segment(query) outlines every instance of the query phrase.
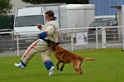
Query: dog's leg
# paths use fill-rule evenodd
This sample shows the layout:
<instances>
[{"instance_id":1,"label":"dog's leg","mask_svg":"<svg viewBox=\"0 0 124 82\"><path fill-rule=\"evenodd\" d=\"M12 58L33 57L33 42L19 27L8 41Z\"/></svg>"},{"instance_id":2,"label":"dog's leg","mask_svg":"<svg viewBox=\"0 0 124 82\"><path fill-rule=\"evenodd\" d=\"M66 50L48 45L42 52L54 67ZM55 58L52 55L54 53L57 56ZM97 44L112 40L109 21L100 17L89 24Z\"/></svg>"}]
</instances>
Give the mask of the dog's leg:
<instances>
[{"instance_id":1,"label":"dog's leg","mask_svg":"<svg viewBox=\"0 0 124 82\"><path fill-rule=\"evenodd\" d=\"M56 64L57 70L59 70L59 66L60 62L58 59L58 62Z\"/></svg>"},{"instance_id":2,"label":"dog's leg","mask_svg":"<svg viewBox=\"0 0 124 82\"><path fill-rule=\"evenodd\" d=\"M80 76L82 73L81 67L82 61L78 60L74 60L73 63L73 67L75 71L79 72Z\"/></svg>"},{"instance_id":3,"label":"dog's leg","mask_svg":"<svg viewBox=\"0 0 124 82\"><path fill-rule=\"evenodd\" d=\"M63 71L63 69L65 65L64 61L60 69L60 71Z\"/></svg>"},{"instance_id":4,"label":"dog's leg","mask_svg":"<svg viewBox=\"0 0 124 82\"><path fill-rule=\"evenodd\" d=\"M80 73L80 75L83 73L82 68L81 69L83 61L81 61L79 65Z\"/></svg>"}]
</instances>

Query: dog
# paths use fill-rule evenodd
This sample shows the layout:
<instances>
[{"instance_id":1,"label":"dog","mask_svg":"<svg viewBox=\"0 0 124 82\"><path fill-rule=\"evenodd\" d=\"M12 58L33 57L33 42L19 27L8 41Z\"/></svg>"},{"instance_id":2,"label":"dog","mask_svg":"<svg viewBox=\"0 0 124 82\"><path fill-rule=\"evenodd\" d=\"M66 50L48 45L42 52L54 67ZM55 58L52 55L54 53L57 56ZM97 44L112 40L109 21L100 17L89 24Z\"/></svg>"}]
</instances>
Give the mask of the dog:
<instances>
[{"instance_id":1,"label":"dog","mask_svg":"<svg viewBox=\"0 0 124 82\"><path fill-rule=\"evenodd\" d=\"M54 52L55 56L58 60L57 64L56 62L56 67L58 71L59 69L59 64L62 63L63 63L60 69L60 71L62 71L65 65L65 64L73 62L71 63L73 63L73 67L75 71L76 71L81 75L83 72L81 68L81 67L83 60L88 60L92 61L96 59L94 58L85 58L71 52L61 47L59 44L52 41L50 41L49 46L51 47L53 52Z\"/></svg>"}]
</instances>

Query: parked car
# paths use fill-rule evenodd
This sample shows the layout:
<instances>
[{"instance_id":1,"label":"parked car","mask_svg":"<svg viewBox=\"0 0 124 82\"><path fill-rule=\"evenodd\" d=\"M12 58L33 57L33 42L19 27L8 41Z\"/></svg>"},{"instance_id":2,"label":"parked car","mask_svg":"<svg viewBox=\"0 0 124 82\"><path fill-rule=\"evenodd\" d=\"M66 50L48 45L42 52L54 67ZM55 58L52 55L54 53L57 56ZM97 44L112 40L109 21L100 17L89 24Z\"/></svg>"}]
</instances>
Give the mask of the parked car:
<instances>
[{"instance_id":1,"label":"parked car","mask_svg":"<svg viewBox=\"0 0 124 82\"><path fill-rule=\"evenodd\" d=\"M99 27L112 26L118 26L117 20L116 19L104 18L97 18L99 19L95 19L89 26L90 27ZM96 30L94 29L88 29L91 30Z\"/></svg>"},{"instance_id":2,"label":"parked car","mask_svg":"<svg viewBox=\"0 0 124 82\"><path fill-rule=\"evenodd\" d=\"M105 27L118 26L117 20L116 19L106 18L97 18L99 19L95 19L89 26L90 27ZM113 27L115 28L106 28L106 37L107 39L105 40L112 40L112 38L116 38L117 40L118 34L118 28L117 28ZM96 33L96 28L90 28L88 32L88 34L92 34ZM101 28L98 28L98 32L101 33L101 30L100 32Z\"/></svg>"}]
</instances>

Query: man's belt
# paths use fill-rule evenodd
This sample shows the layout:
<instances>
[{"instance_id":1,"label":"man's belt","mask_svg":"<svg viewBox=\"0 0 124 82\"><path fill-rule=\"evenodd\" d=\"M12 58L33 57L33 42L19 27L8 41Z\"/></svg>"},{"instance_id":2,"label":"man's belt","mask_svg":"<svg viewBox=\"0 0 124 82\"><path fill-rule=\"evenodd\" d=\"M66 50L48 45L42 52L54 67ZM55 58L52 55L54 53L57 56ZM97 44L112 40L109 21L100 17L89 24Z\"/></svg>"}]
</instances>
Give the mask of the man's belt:
<instances>
[{"instance_id":1,"label":"man's belt","mask_svg":"<svg viewBox=\"0 0 124 82\"><path fill-rule=\"evenodd\" d=\"M49 44L51 41L48 39L42 39L43 41ZM60 42L55 43L58 45Z\"/></svg>"},{"instance_id":2,"label":"man's belt","mask_svg":"<svg viewBox=\"0 0 124 82\"><path fill-rule=\"evenodd\" d=\"M50 40L48 39L42 39L43 41L49 44L50 42Z\"/></svg>"}]
</instances>

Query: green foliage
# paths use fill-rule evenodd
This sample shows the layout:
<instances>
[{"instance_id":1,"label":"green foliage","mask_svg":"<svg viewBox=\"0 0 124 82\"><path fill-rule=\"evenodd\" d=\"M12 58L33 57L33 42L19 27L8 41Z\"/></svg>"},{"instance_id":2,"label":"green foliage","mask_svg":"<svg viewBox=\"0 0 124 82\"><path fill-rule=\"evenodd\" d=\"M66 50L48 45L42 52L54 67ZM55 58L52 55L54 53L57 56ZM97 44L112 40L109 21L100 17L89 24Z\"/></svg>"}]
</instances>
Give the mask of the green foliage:
<instances>
[{"instance_id":1,"label":"green foliage","mask_svg":"<svg viewBox=\"0 0 124 82\"><path fill-rule=\"evenodd\" d=\"M21 0L24 2L34 4L39 4L44 2L44 0Z\"/></svg>"},{"instance_id":2,"label":"green foliage","mask_svg":"<svg viewBox=\"0 0 124 82\"><path fill-rule=\"evenodd\" d=\"M24 2L34 4L49 3L61 3L74 4L88 4L88 0L21 0Z\"/></svg>"},{"instance_id":3,"label":"green foliage","mask_svg":"<svg viewBox=\"0 0 124 82\"><path fill-rule=\"evenodd\" d=\"M16 57L18 56L10 57L1 57L0 60L0 81L3 82L123 82L124 72L124 63L123 65L124 59L124 52L120 51L123 49L117 48L113 49L100 49L82 50L74 51L74 53L78 54L85 57L93 57L97 59L94 61L84 61L83 64L82 68L83 70L83 75L79 75L78 73L73 70L72 65L73 64L66 64L64 69L62 72L55 70L55 72L54 76L49 77L48 74L48 69L47 71L41 59L40 54L35 55L31 60L28 65L25 69L22 69L14 67L14 63L19 61L21 57L22 56ZM54 65L57 61L52 53L53 64L54 62Z\"/></svg>"},{"instance_id":4,"label":"green foliage","mask_svg":"<svg viewBox=\"0 0 124 82\"><path fill-rule=\"evenodd\" d=\"M12 3L11 5L10 0L0 0L0 15L7 15L5 14L10 13L10 9L12 9Z\"/></svg>"}]
</instances>

